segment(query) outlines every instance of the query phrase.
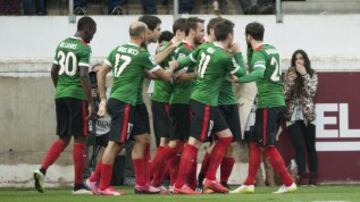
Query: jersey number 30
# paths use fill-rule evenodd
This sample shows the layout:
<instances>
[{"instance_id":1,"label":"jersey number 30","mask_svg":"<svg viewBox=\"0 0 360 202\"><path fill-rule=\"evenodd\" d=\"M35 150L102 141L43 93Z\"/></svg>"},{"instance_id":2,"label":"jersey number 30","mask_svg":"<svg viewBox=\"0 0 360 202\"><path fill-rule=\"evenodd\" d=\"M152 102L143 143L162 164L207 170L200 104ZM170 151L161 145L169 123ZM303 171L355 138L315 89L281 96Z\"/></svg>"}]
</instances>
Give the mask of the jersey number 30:
<instances>
[{"instance_id":1,"label":"jersey number 30","mask_svg":"<svg viewBox=\"0 0 360 202\"><path fill-rule=\"evenodd\" d=\"M59 75L65 74L69 76L73 76L76 74L77 68L77 60L76 55L72 52L68 52L66 55L63 51L59 51L57 55L59 59L59 67L60 65Z\"/></svg>"}]
</instances>

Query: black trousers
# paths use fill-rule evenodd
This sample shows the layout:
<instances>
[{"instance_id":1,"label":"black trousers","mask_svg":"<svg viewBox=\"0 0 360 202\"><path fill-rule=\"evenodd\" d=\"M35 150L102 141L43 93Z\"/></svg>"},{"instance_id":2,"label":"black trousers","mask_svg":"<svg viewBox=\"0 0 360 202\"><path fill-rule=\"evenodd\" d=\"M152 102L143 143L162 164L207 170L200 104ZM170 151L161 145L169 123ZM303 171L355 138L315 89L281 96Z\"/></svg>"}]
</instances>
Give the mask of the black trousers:
<instances>
[{"instance_id":1,"label":"black trousers","mask_svg":"<svg viewBox=\"0 0 360 202\"><path fill-rule=\"evenodd\" d=\"M295 158L298 168L299 175L306 172L306 159L307 159L307 163L309 170L312 175L317 174L318 168L318 161L315 143L316 135L315 136L316 130L316 126L313 124L308 124L306 127L302 120L300 120L289 126L288 125L288 130L290 134L291 139L295 147ZM306 153L308 158L305 158Z\"/></svg>"}]
</instances>

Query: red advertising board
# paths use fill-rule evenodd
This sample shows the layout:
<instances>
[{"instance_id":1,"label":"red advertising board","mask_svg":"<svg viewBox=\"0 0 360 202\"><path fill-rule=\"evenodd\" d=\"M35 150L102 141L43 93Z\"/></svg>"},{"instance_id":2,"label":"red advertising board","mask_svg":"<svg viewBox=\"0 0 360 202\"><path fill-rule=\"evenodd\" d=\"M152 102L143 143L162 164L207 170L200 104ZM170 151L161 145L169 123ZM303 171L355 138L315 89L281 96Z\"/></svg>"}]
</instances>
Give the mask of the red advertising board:
<instances>
[{"instance_id":1,"label":"red advertising board","mask_svg":"<svg viewBox=\"0 0 360 202\"><path fill-rule=\"evenodd\" d=\"M316 147L318 151L319 167L319 173L320 181L326 182L355 181L360 181L360 84L360 72L322 72L318 73L319 79L319 86L316 101L316 113L317 117L316 122ZM280 135L279 148L287 163L294 155L294 150L286 130Z\"/></svg>"}]
</instances>

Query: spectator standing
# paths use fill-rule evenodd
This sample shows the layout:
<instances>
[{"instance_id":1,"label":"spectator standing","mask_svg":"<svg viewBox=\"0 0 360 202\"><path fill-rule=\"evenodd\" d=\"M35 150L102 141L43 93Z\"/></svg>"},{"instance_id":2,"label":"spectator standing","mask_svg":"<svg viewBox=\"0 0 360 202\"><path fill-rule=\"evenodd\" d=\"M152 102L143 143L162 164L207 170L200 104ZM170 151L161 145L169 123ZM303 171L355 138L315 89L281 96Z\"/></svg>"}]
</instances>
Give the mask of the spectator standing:
<instances>
[{"instance_id":1,"label":"spectator standing","mask_svg":"<svg viewBox=\"0 0 360 202\"><path fill-rule=\"evenodd\" d=\"M318 85L318 78L316 72L311 67L310 61L305 51L301 50L298 50L293 53L291 61L291 66L288 70L285 76L285 83L284 87L287 111L286 115L287 121L287 127L292 141L295 147L295 159L298 167L299 183L300 185L304 185L308 184L313 185L317 185L318 167L318 162L315 144L316 136L316 127L314 123L315 117L315 109L314 98L316 94ZM310 173L306 173L306 163L308 166ZM306 148L306 152L304 151L304 147ZM307 154L307 158L305 158L305 154Z\"/></svg>"}]
</instances>

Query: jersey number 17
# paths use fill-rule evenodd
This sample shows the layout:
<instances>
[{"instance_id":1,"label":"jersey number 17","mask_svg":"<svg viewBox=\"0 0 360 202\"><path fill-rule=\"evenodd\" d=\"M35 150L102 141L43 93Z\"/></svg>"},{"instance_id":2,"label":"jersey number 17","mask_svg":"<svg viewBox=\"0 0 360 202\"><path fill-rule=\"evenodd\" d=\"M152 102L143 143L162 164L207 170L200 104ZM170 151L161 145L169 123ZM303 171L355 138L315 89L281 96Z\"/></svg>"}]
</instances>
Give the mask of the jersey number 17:
<instances>
[{"instance_id":1,"label":"jersey number 17","mask_svg":"<svg viewBox=\"0 0 360 202\"><path fill-rule=\"evenodd\" d=\"M114 75L115 77L119 77L125 69L130 63L132 59L130 56L124 55L117 53L115 57L117 58L115 58ZM123 62L120 62L121 61Z\"/></svg>"}]
</instances>

